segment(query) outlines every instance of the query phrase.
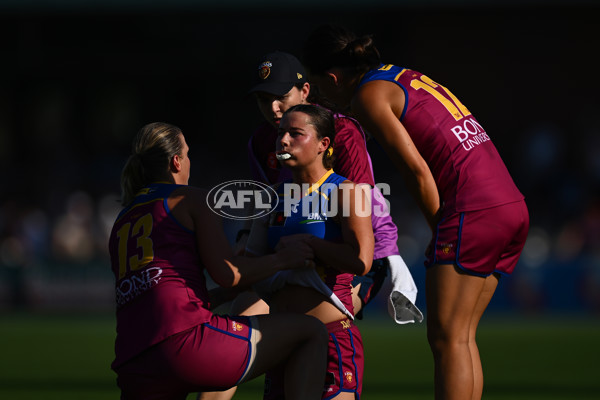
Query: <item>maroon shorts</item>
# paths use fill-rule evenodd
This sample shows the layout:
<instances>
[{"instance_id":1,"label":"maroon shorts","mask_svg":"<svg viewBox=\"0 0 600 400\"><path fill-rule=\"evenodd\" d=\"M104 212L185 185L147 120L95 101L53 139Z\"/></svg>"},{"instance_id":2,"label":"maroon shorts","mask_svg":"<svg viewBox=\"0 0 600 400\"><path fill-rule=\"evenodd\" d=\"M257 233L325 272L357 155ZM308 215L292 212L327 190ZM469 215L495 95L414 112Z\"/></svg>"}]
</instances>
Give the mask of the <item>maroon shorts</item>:
<instances>
[{"instance_id":1,"label":"maroon shorts","mask_svg":"<svg viewBox=\"0 0 600 400\"><path fill-rule=\"evenodd\" d=\"M438 225L436 232L428 248L425 264L428 267L434 264L455 264L469 274L480 276L487 276L495 272L507 275L512 273L526 241L529 227L529 217L527 208L524 200L500 206L482 210L457 213L444 218Z\"/></svg>"},{"instance_id":2,"label":"maroon shorts","mask_svg":"<svg viewBox=\"0 0 600 400\"><path fill-rule=\"evenodd\" d=\"M185 399L188 393L202 391L223 390L236 385L245 377L251 366L256 349L255 339L257 326L255 317L230 317L213 315L209 323L202 324L173 336L152 347L116 369L118 385L121 389L121 399Z\"/></svg>"},{"instance_id":3,"label":"maroon shorts","mask_svg":"<svg viewBox=\"0 0 600 400\"><path fill-rule=\"evenodd\" d=\"M324 389L322 399L330 399L344 392L355 393L355 398L359 399L362 392L362 382L364 367L364 357L362 339L357 326L351 321L347 319L326 324L329 335L328 362ZM266 373L265 384L264 400L284 400L284 371L280 368Z\"/></svg>"}]
</instances>

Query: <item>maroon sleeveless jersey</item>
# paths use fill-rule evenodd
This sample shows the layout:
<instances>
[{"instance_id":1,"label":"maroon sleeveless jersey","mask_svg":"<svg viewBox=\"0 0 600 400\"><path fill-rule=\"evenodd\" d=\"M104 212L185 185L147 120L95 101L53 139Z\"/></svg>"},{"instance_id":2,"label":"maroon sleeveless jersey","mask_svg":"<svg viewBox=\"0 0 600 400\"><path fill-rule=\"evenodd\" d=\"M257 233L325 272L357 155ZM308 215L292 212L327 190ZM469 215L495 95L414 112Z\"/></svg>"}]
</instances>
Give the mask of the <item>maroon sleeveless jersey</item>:
<instances>
[{"instance_id":1,"label":"maroon sleeveless jersey","mask_svg":"<svg viewBox=\"0 0 600 400\"><path fill-rule=\"evenodd\" d=\"M408 132L416 147L429 166L444 204L444 216L457 212L478 210L522 200L524 196L519 192L497 150L485 130L463 104L447 89L421 73L394 65L388 64L370 71L362 78L359 87L370 81L381 80L392 82L400 86L405 94L406 101L400 120Z\"/></svg>"},{"instance_id":2,"label":"maroon sleeveless jersey","mask_svg":"<svg viewBox=\"0 0 600 400\"><path fill-rule=\"evenodd\" d=\"M110 257L116 285L117 319L117 336L115 346L116 358L113 363L113 369L155 344L174 334L208 321L212 314L209 310L208 296L205 279L196 244L195 234L182 226L173 218L167 205L167 197L180 185L168 184L153 184L140 191L132 203L122 210L113 226L109 242Z\"/></svg>"}]
</instances>

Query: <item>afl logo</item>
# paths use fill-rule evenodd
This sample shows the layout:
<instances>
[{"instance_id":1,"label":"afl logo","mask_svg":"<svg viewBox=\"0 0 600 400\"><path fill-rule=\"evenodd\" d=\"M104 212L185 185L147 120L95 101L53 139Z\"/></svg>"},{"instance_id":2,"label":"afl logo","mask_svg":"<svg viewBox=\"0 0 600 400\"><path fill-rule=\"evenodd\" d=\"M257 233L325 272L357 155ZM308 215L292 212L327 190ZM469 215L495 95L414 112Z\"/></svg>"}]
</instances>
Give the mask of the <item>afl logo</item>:
<instances>
[{"instance_id":1,"label":"afl logo","mask_svg":"<svg viewBox=\"0 0 600 400\"><path fill-rule=\"evenodd\" d=\"M273 64L269 61L264 61L259 67L259 77L264 80L267 79L270 74L272 65Z\"/></svg>"},{"instance_id":2,"label":"afl logo","mask_svg":"<svg viewBox=\"0 0 600 400\"><path fill-rule=\"evenodd\" d=\"M249 180L235 180L219 184L211 189L208 194L206 199L208 207L219 216L230 219L241 220L255 219L269 214L274 210L279 201L277 194L271 187L260 182Z\"/></svg>"}]
</instances>

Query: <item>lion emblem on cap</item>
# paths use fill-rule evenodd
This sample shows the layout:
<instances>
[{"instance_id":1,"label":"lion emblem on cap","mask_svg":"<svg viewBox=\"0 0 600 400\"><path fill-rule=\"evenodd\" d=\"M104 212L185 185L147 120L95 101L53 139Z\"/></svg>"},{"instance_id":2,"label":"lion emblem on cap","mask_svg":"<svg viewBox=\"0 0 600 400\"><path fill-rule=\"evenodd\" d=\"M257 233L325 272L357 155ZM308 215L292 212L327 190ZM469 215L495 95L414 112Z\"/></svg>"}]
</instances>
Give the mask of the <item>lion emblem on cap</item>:
<instances>
[{"instance_id":1,"label":"lion emblem on cap","mask_svg":"<svg viewBox=\"0 0 600 400\"><path fill-rule=\"evenodd\" d=\"M259 77L264 80L270 75L272 64L270 61L265 61L259 65L258 71L259 73Z\"/></svg>"}]
</instances>

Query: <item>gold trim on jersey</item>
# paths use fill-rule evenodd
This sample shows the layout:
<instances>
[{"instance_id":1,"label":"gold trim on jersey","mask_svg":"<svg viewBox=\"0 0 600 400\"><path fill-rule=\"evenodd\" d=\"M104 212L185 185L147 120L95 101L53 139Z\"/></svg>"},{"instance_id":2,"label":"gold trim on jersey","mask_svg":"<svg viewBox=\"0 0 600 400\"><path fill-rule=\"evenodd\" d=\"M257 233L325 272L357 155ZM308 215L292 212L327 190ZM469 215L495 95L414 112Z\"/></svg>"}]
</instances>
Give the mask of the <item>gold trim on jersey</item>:
<instances>
[{"instance_id":1,"label":"gold trim on jersey","mask_svg":"<svg viewBox=\"0 0 600 400\"><path fill-rule=\"evenodd\" d=\"M330 175L334 173L333 169L329 169L316 183L309 187L305 193L304 192L304 196L306 196L317 190L328 178ZM329 199L325 194L321 193L320 194L327 200Z\"/></svg>"},{"instance_id":2,"label":"gold trim on jersey","mask_svg":"<svg viewBox=\"0 0 600 400\"><path fill-rule=\"evenodd\" d=\"M403 73L407 71L407 69L405 68L399 73L398 73L394 79L396 81L398 81L400 77Z\"/></svg>"}]
</instances>

